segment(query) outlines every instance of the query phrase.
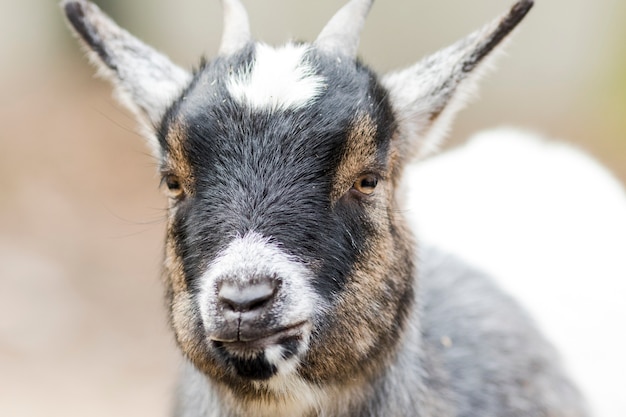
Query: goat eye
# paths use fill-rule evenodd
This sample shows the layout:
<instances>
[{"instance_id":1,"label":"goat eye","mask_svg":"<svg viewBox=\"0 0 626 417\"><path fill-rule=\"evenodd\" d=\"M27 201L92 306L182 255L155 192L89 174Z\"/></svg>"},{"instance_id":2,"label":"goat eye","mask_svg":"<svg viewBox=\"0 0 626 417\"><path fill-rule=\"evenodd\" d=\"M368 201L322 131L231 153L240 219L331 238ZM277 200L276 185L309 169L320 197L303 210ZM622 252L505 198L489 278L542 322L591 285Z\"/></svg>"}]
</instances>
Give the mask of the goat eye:
<instances>
[{"instance_id":1,"label":"goat eye","mask_svg":"<svg viewBox=\"0 0 626 417\"><path fill-rule=\"evenodd\" d=\"M168 190L171 197L176 198L180 198L183 193L183 189L179 179L174 175L168 174L163 177L162 181L166 186Z\"/></svg>"},{"instance_id":2,"label":"goat eye","mask_svg":"<svg viewBox=\"0 0 626 417\"><path fill-rule=\"evenodd\" d=\"M378 183L378 177L372 174L365 174L358 178L356 182L353 185L353 189L363 194L367 195L371 195L374 191Z\"/></svg>"}]
</instances>

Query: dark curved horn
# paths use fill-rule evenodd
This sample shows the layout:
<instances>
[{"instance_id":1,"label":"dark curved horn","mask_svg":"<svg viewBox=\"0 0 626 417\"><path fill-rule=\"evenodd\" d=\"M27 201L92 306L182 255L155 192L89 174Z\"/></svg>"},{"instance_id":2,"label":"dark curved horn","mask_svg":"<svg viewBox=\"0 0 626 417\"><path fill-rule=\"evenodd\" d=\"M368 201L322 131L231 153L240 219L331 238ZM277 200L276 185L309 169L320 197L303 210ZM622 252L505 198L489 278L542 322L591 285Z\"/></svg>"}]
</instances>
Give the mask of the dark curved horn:
<instances>
[{"instance_id":1,"label":"dark curved horn","mask_svg":"<svg viewBox=\"0 0 626 417\"><path fill-rule=\"evenodd\" d=\"M219 51L219 55L230 55L239 51L251 40L251 35L248 15L244 6L239 0L222 0L223 14L223 33Z\"/></svg>"},{"instance_id":2,"label":"dark curved horn","mask_svg":"<svg viewBox=\"0 0 626 417\"><path fill-rule=\"evenodd\" d=\"M352 0L338 11L323 29L314 44L320 49L330 52L339 53L351 57L356 57L361 31L364 25L368 13L374 0Z\"/></svg>"}]
</instances>

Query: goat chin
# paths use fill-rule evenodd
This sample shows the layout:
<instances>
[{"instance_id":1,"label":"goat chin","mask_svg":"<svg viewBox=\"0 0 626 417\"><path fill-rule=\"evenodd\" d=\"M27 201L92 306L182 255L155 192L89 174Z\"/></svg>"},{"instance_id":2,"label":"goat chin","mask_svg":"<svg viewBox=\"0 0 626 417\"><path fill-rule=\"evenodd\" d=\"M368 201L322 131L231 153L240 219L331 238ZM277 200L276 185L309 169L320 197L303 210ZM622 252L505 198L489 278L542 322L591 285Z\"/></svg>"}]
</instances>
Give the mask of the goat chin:
<instances>
[{"instance_id":1,"label":"goat chin","mask_svg":"<svg viewBox=\"0 0 626 417\"><path fill-rule=\"evenodd\" d=\"M405 189L411 189L406 203L408 215L422 241L447 250L494 276L504 288L523 303L562 353L569 370L587 394L595 415L606 417L622 417L626 415L626 397L622 394L623 376L626 372L626 334L624 330L626 311L623 295L626 291L626 192L611 173L592 158L574 147L525 132L505 128L477 134L465 145L409 167L405 175Z\"/></svg>"}]
</instances>

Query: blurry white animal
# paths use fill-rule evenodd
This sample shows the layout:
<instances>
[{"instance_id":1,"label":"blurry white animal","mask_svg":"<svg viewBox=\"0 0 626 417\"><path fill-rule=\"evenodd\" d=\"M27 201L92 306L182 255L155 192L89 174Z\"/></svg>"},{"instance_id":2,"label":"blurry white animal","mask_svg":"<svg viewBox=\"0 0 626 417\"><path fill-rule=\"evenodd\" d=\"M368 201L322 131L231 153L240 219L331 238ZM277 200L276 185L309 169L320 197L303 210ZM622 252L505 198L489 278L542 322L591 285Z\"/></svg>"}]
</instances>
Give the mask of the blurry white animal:
<instances>
[{"instance_id":1,"label":"blurry white animal","mask_svg":"<svg viewBox=\"0 0 626 417\"><path fill-rule=\"evenodd\" d=\"M626 417L626 397L623 393L623 377L626 372L626 301L626 193L614 176L586 154L568 145L542 139L535 135L510 129L499 129L477 134L466 145L413 165L404 177L413 191L407 205L409 218L414 222L421 240L451 252L496 277L500 284L526 306L561 352L570 371L588 397L595 415L603 417Z\"/></svg>"}]
</instances>

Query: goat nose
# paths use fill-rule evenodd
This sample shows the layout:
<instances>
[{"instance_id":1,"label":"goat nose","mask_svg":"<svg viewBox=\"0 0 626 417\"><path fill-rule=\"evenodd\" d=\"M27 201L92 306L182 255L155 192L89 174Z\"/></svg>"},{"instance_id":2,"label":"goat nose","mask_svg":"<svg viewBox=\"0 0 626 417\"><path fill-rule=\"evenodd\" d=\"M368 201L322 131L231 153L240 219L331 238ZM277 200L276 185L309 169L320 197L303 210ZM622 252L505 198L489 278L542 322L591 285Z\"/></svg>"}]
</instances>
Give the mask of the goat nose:
<instances>
[{"instance_id":1,"label":"goat nose","mask_svg":"<svg viewBox=\"0 0 626 417\"><path fill-rule=\"evenodd\" d=\"M246 312L263 309L273 299L276 289L275 282L267 280L253 283L248 283L244 285L237 285L233 283L225 282L220 286L218 293L218 299L226 309L236 312Z\"/></svg>"}]
</instances>

